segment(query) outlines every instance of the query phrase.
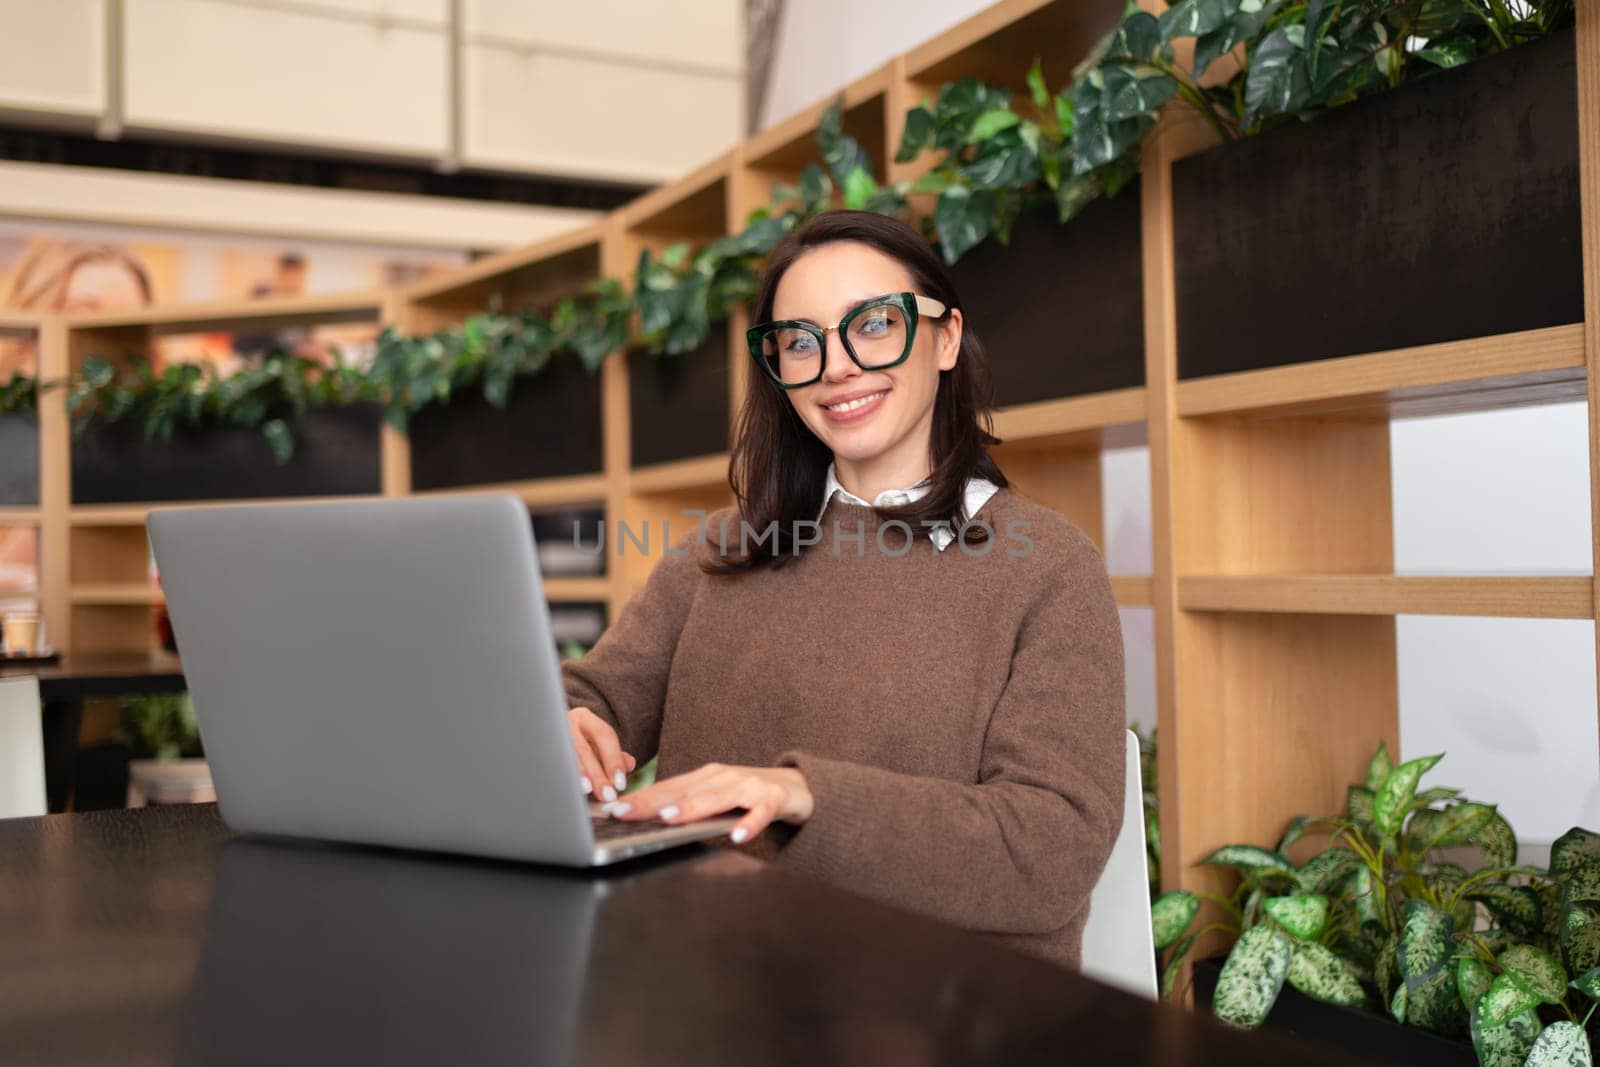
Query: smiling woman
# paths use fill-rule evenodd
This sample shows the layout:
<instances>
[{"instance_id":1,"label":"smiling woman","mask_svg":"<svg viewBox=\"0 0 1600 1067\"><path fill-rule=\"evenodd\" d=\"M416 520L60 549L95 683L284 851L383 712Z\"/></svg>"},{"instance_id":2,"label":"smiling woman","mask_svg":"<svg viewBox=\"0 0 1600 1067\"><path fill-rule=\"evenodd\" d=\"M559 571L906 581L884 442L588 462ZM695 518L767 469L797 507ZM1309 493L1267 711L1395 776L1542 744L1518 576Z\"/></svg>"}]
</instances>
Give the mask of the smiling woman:
<instances>
[{"instance_id":1,"label":"smiling woman","mask_svg":"<svg viewBox=\"0 0 1600 1067\"><path fill-rule=\"evenodd\" d=\"M884 216L838 210L820 216L785 239L770 257L747 342L761 375L745 396L730 474L738 501L680 540L589 654L562 667L585 790L604 799L615 818L677 823L743 809L731 840L767 859L857 892L994 936L1063 966L1077 965L1089 897L1120 827L1123 784L1123 661L1117 612L1100 552L1069 520L1014 493L989 452L991 389L986 357L945 269L915 230ZM658 781L618 800L627 771L657 755Z\"/></svg>"}]
</instances>

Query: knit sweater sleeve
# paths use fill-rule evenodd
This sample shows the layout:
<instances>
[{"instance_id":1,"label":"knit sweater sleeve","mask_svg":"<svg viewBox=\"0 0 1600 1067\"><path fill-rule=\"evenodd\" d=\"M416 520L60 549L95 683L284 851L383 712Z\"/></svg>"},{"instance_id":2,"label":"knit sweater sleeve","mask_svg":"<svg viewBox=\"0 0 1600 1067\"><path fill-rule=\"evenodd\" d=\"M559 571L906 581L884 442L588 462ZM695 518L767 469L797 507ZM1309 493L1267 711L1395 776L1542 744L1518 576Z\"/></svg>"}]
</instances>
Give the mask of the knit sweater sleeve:
<instances>
[{"instance_id":1,"label":"knit sweater sleeve","mask_svg":"<svg viewBox=\"0 0 1600 1067\"><path fill-rule=\"evenodd\" d=\"M697 563L702 553L698 531L690 531L654 566L644 588L628 601L620 614L583 658L562 663L562 680L569 707L587 707L617 730L622 749L643 763L657 752L667 683L678 640L702 574Z\"/></svg>"},{"instance_id":2,"label":"knit sweater sleeve","mask_svg":"<svg viewBox=\"0 0 1600 1067\"><path fill-rule=\"evenodd\" d=\"M1041 934L1061 929L1085 907L1121 826L1124 788L1124 677L1120 622L1100 552L1073 526L1060 559L1051 562L1050 577L1034 598L1015 642L1009 678L989 718L977 784L903 773L797 751L784 752L776 762L800 769L814 798L813 814L776 854L779 864L874 898L974 930L1007 934Z\"/></svg>"}]
</instances>

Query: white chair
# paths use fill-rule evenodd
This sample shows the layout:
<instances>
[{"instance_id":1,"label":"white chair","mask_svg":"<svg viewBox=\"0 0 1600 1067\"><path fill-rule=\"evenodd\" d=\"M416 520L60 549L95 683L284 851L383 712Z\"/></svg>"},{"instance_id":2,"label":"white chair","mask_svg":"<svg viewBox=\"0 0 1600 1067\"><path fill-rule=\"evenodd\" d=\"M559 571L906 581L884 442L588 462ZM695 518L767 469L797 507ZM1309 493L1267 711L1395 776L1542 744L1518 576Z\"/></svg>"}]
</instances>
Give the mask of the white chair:
<instances>
[{"instance_id":1,"label":"white chair","mask_svg":"<svg viewBox=\"0 0 1600 1067\"><path fill-rule=\"evenodd\" d=\"M1150 909L1138 738L1130 730L1126 736L1126 786L1123 823L1106 865L1093 891L1082 943L1081 970L1083 974L1155 1001L1159 997Z\"/></svg>"},{"instance_id":2,"label":"white chair","mask_svg":"<svg viewBox=\"0 0 1600 1067\"><path fill-rule=\"evenodd\" d=\"M44 815L47 811L40 695L36 677L0 678L0 819Z\"/></svg>"}]
</instances>

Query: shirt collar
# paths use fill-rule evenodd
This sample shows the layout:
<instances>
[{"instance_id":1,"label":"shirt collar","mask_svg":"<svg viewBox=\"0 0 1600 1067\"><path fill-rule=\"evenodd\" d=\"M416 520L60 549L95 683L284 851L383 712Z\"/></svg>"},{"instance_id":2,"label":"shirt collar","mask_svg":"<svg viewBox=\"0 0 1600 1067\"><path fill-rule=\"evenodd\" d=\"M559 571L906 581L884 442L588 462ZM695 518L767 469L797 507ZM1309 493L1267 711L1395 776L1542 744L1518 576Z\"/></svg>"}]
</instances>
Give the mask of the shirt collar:
<instances>
[{"instance_id":1,"label":"shirt collar","mask_svg":"<svg viewBox=\"0 0 1600 1067\"><path fill-rule=\"evenodd\" d=\"M902 506L918 500L931 490L931 482L926 478L909 488L885 490L878 493L871 504L848 491L837 479L835 464L830 462L827 472L822 502L817 514L817 522L836 495L847 503L864 507L885 508ZM970 520L998 489L994 484L983 478L971 478L966 484L964 492L964 512ZM936 548L941 551L956 538L946 523L942 523L928 531Z\"/></svg>"}]
</instances>

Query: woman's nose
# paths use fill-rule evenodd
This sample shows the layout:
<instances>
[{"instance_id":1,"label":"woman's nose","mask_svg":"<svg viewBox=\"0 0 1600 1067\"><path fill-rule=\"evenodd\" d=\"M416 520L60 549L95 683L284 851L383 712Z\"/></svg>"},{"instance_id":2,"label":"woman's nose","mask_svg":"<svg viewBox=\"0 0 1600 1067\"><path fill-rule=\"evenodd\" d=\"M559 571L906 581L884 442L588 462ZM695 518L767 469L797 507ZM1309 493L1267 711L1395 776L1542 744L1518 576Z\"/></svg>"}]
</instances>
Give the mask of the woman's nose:
<instances>
[{"instance_id":1,"label":"woman's nose","mask_svg":"<svg viewBox=\"0 0 1600 1067\"><path fill-rule=\"evenodd\" d=\"M858 374L860 369L850 357L845 347L841 334L838 330L831 330L826 335L824 378L831 381L845 380Z\"/></svg>"}]
</instances>

